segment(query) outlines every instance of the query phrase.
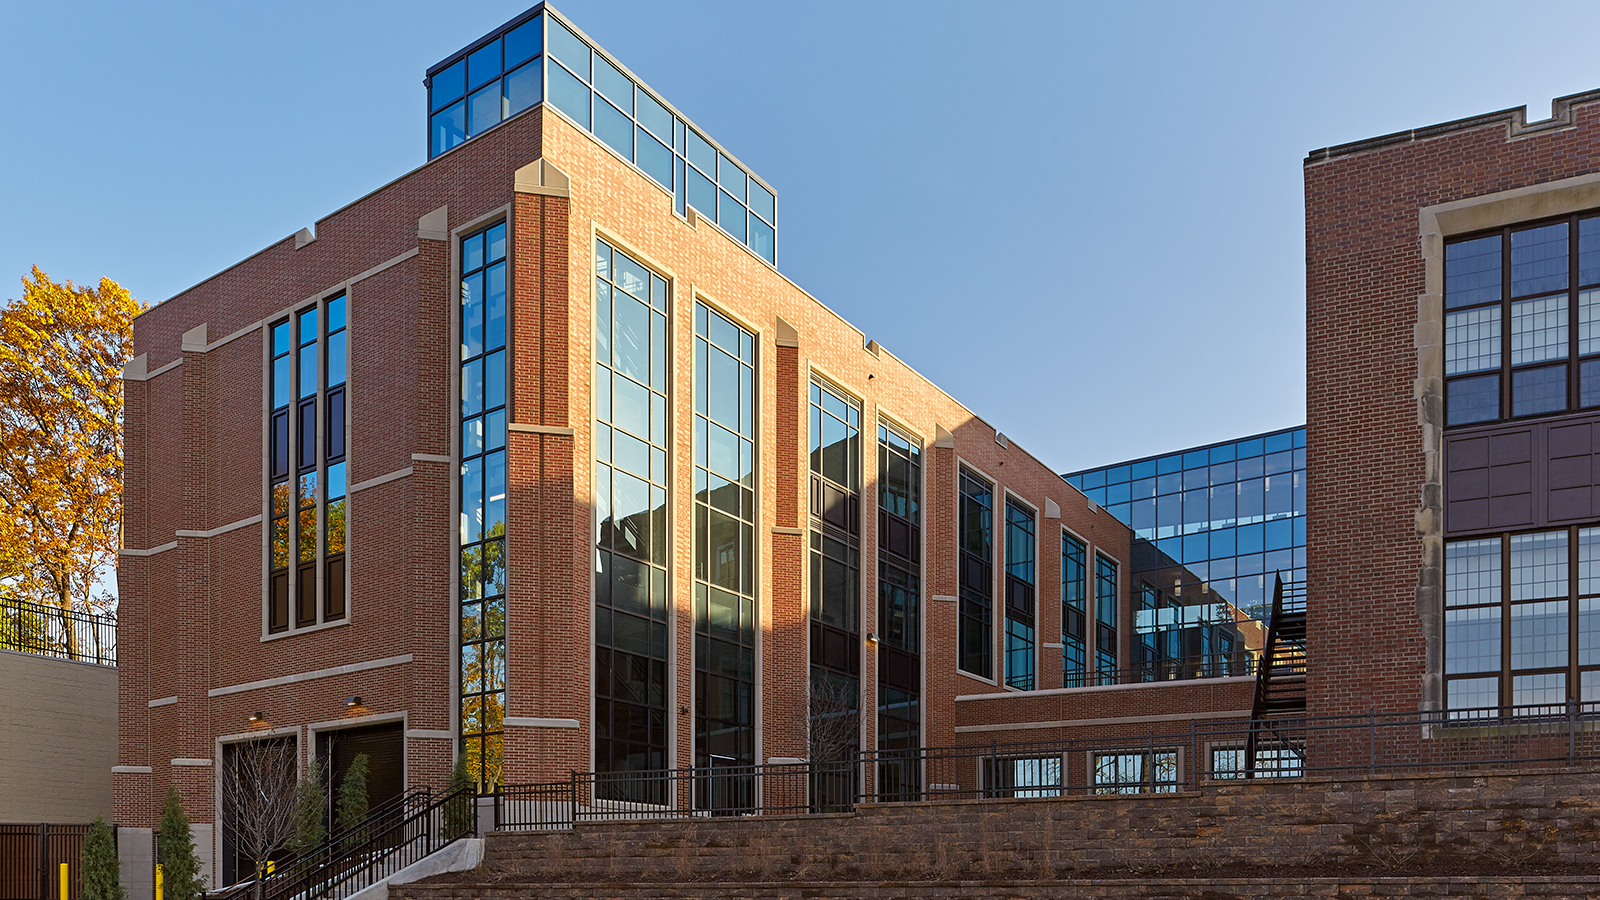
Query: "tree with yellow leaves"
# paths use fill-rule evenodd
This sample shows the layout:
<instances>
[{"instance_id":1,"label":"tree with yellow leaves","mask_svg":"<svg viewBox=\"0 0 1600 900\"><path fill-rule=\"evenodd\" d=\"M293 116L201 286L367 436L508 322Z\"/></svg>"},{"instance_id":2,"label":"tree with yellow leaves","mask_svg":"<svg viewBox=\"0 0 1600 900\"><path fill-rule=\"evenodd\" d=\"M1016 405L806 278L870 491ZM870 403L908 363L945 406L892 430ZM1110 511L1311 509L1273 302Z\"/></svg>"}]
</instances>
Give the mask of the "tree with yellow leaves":
<instances>
[{"instance_id":1,"label":"tree with yellow leaves","mask_svg":"<svg viewBox=\"0 0 1600 900\"><path fill-rule=\"evenodd\" d=\"M96 289L54 282L36 266L23 281L23 296L0 307L0 592L63 611L105 609L111 601L110 596L92 596L97 572L114 564L120 539L122 472L122 368L132 348L131 320L143 308L116 282L103 278ZM78 647L68 646L69 656L78 658Z\"/></svg>"}]
</instances>

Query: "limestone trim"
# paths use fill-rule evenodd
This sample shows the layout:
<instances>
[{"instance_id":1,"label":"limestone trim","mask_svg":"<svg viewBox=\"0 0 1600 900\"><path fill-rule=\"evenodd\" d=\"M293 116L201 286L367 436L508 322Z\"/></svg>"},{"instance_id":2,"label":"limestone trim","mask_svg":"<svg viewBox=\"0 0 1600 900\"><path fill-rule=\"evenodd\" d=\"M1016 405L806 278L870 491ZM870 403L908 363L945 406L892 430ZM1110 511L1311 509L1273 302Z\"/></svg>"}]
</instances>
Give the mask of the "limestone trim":
<instances>
[{"instance_id":1,"label":"limestone trim","mask_svg":"<svg viewBox=\"0 0 1600 900\"><path fill-rule=\"evenodd\" d=\"M408 729L404 732L406 739L454 740L454 734L448 730L426 729Z\"/></svg>"},{"instance_id":2,"label":"limestone trim","mask_svg":"<svg viewBox=\"0 0 1600 900\"><path fill-rule=\"evenodd\" d=\"M207 767L213 765L213 760L209 758L180 758L170 759L170 765L176 767Z\"/></svg>"},{"instance_id":3,"label":"limestone trim","mask_svg":"<svg viewBox=\"0 0 1600 900\"><path fill-rule=\"evenodd\" d=\"M577 729L581 727L581 723L577 719L563 718L517 717L508 716L503 719L505 727L557 728L562 729Z\"/></svg>"},{"instance_id":4,"label":"limestone trim","mask_svg":"<svg viewBox=\"0 0 1600 900\"><path fill-rule=\"evenodd\" d=\"M150 766L134 766L119 765L111 767L111 771L113 775L124 774L153 774L153 768Z\"/></svg>"},{"instance_id":5,"label":"limestone trim","mask_svg":"<svg viewBox=\"0 0 1600 900\"><path fill-rule=\"evenodd\" d=\"M179 546L177 540L151 548L143 549L122 548L118 552L119 557L149 557L175 549Z\"/></svg>"},{"instance_id":6,"label":"limestone trim","mask_svg":"<svg viewBox=\"0 0 1600 900\"><path fill-rule=\"evenodd\" d=\"M402 469L356 483L349 488L349 495L360 491L411 476L414 471L413 467L406 467Z\"/></svg>"},{"instance_id":7,"label":"limestone trim","mask_svg":"<svg viewBox=\"0 0 1600 900\"><path fill-rule=\"evenodd\" d=\"M411 457L413 461L443 463L450 463L454 460L448 455L413 453Z\"/></svg>"},{"instance_id":8,"label":"limestone trim","mask_svg":"<svg viewBox=\"0 0 1600 900\"><path fill-rule=\"evenodd\" d=\"M148 701L147 707L152 709L164 706L176 704L178 701L178 697L175 695Z\"/></svg>"},{"instance_id":9,"label":"limestone trim","mask_svg":"<svg viewBox=\"0 0 1600 900\"><path fill-rule=\"evenodd\" d=\"M409 664L414 657L408 653L380 659L299 673L212 689L207 692L208 697L222 696L242 692L274 687L398 665Z\"/></svg>"},{"instance_id":10,"label":"limestone trim","mask_svg":"<svg viewBox=\"0 0 1600 900\"><path fill-rule=\"evenodd\" d=\"M535 424L511 423L507 425L508 432L564 436L575 436L576 432L574 428L565 426L541 425Z\"/></svg>"},{"instance_id":11,"label":"limestone trim","mask_svg":"<svg viewBox=\"0 0 1600 900\"><path fill-rule=\"evenodd\" d=\"M179 538L195 538L210 539L229 532L261 523L264 517L260 514L209 530L175 530L175 536Z\"/></svg>"}]
</instances>

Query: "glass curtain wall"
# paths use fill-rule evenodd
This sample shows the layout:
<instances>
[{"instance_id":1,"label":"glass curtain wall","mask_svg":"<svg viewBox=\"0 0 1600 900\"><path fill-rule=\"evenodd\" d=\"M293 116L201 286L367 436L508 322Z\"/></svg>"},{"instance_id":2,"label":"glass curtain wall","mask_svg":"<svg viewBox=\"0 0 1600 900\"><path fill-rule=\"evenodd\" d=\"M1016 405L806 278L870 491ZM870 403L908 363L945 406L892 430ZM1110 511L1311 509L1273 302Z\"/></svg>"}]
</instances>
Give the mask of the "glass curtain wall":
<instances>
[{"instance_id":1,"label":"glass curtain wall","mask_svg":"<svg viewBox=\"0 0 1600 900\"><path fill-rule=\"evenodd\" d=\"M597 529L595 591L595 766L603 773L667 768L669 592L669 420L669 287L665 279L602 240L596 243L595 297L595 501Z\"/></svg>"},{"instance_id":2,"label":"glass curtain wall","mask_svg":"<svg viewBox=\"0 0 1600 900\"><path fill-rule=\"evenodd\" d=\"M1006 506L1006 588L1005 681L1007 686L1023 690L1032 690L1035 686L1035 571L1036 549L1034 511L1007 497Z\"/></svg>"},{"instance_id":3,"label":"glass curtain wall","mask_svg":"<svg viewBox=\"0 0 1600 900\"><path fill-rule=\"evenodd\" d=\"M755 763L754 690L756 632L755 607L756 578L754 549L756 429L754 335L702 303L695 303L695 573L695 766L749 765ZM727 808L747 803L749 786L743 781L714 779L708 790L729 792L726 796L703 794L696 800L702 807Z\"/></svg>"},{"instance_id":4,"label":"glass curtain wall","mask_svg":"<svg viewBox=\"0 0 1600 900\"><path fill-rule=\"evenodd\" d=\"M992 677L993 575L993 485L962 467L959 476L960 501L959 516L959 564L960 574L958 632L958 669L985 678Z\"/></svg>"},{"instance_id":5,"label":"glass curtain wall","mask_svg":"<svg viewBox=\"0 0 1600 900\"><path fill-rule=\"evenodd\" d=\"M463 239L460 246L460 405L459 528L460 659L460 741L469 774L481 789L490 790L501 783L505 705L506 523L507 319L506 224L500 223Z\"/></svg>"},{"instance_id":6,"label":"glass curtain wall","mask_svg":"<svg viewBox=\"0 0 1600 900\"><path fill-rule=\"evenodd\" d=\"M878 681L878 750L883 751L913 751L921 747L921 545L920 516L921 466L920 444L882 423L878 426L879 494L878 551L879 664ZM919 766L887 763L880 767L879 790L893 796L911 793L919 783Z\"/></svg>"},{"instance_id":7,"label":"glass curtain wall","mask_svg":"<svg viewBox=\"0 0 1600 900\"><path fill-rule=\"evenodd\" d=\"M810 712L811 758L826 761L845 759L859 745L860 651L860 488L861 448L859 404L826 384L813 380L810 386Z\"/></svg>"},{"instance_id":8,"label":"glass curtain wall","mask_svg":"<svg viewBox=\"0 0 1600 900\"><path fill-rule=\"evenodd\" d=\"M341 293L318 306L311 306L272 326L272 352L269 473L271 515L268 632L280 632L344 618L346 603L345 566L345 375L347 367L346 298Z\"/></svg>"},{"instance_id":9,"label":"glass curtain wall","mask_svg":"<svg viewBox=\"0 0 1600 900\"><path fill-rule=\"evenodd\" d=\"M1065 479L1134 529L1128 588L1134 616L1133 667L1125 676L1142 681L1249 674L1264 642L1276 572L1289 582L1305 581L1306 431L1301 427L1071 474Z\"/></svg>"},{"instance_id":10,"label":"glass curtain wall","mask_svg":"<svg viewBox=\"0 0 1600 900\"><path fill-rule=\"evenodd\" d=\"M609 55L589 45L555 15L542 15L510 23L486 38L429 70L429 159L443 153L546 99L566 116L673 194L678 215L686 215L690 207L771 264L776 259L775 194L640 84L635 83Z\"/></svg>"},{"instance_id":11,"label":"glass curtain wall","mask_svg":"<svg viewBox=\"0 0 1600 900\"><path fill-rule=\"evenodd\" d=\"M1084 542L1069 534L1062 532L1062 605L1063 687L1079 687L1087 684L1086 651L1087 599L1087 547Z\"/></svg>"}]
</instances>

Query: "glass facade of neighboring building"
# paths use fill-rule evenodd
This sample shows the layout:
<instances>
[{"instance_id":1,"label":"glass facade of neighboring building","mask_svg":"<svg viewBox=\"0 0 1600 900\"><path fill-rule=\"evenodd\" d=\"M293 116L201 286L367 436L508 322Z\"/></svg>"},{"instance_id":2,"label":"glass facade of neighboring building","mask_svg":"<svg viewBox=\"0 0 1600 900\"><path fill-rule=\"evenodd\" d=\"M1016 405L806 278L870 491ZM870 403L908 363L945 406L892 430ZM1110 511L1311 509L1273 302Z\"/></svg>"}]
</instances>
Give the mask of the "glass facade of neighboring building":
<instances>
[{"instance_id":1,"label":"glass facade of neighboring building","mask_svg":"<svg viewBox=\"0 0 1600 900\"><path fill-rule=\"evenodd\" d=\"M1286 582L1304 582L1306 561L1306 428L1297 427L1064 475L1067 481L1133 528L1132 571L1125 583L1135 610L1132 681L1249 673L1264 639L1276 574L1281 572Z\"/></svg>"},{"instance_id":2,"label":"glass facade of neighboring building","mask_svg":"<svg viewBox=\"0 0 1600 900\"><path fill-rule=\"evenodd\" d=\"M677 214L685 217L690 207L774 266L776 262L776 193L627 72L613 57L587 42L563 16L541 3L428 70L428 158L432 158L545 101L674 195Z\"/></svg>"}]
</instances>

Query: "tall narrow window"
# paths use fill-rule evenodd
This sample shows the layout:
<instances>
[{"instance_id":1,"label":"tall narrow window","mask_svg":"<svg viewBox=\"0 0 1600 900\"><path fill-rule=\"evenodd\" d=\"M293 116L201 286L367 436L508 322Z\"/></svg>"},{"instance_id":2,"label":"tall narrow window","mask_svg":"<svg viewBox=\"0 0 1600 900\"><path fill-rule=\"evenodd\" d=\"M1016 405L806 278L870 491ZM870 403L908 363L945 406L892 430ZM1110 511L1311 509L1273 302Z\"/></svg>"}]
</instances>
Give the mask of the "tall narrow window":
<instances>
[{"instance_id":1,"label":"tall narrow window","mask_svg":"<svg viewBox=\"0 0 1600 900\"><path fill-rule=\"evenodd\" d=\"M920 522L921 462L920 445L887 425L878 425L879 518L878 523L878 599L880 643L878 649L878 747L881 752L915 750L921 747L920 717L921 677L921 543ZM890 761L880 766L879 789L891 796L910 795L919 783L920 771L915 764Z\"/></svg>"},{"instance_id":2,"label":"tall narrow window","mask_svg":"<svg viewBox=\"0 0 1600 900\"><path fill-rule=\"evenodd\" d=\"M673 608L668 588L669 402L667 319L669 298L667 281L603 241L596 243L595 502L598 527L595 578L595 764L598 771L613 772L667 768L667 734L669 614ZM614 797L642 802L662 802L662 798L642 795Z\"/></svg>"},{"instance_id":3,"label":"tall narrow window","mask_svg":"<svg viewBox=\"0 0 1600 900\"><path fill-rule=\"evenodd\" d=\"M755 761L754 698L756 577L754 551L756 429L754 335L703 304L695 304L695 455L694 556L696 645L695 660L695 758L697 766L749 765ZM703 807L737 803L738 799L704 796L696 799Z\"/></svg>"},{"instance_id":4,"label":"tall narrow window","mask_svg":"<svg viewBox=\"0 0 1600 900\"><path fill-rule=\"evenodd\" d=\"M1087 549L1085 543L1069 534L1062 533L1062 598L1063 687L1082 686L1086 684L1086 641Z\"/></svg>"},{"instance_id":5,"label":"tall narrow window","mask_svg":"<svg viewBox=\"0 0 1600 900\"><path fill-rule=\"evenodd\" d=\"M860 410L858 404L830 387L814 380L810 387L810 554L811 756L825 760L844 759L857 748L860 665L859 541L860 523Z\"/></svg>"},{"instance_id":6,"label":"tall narrow window","mask_svg":"<svg viewBox=\"0 0 1600 900\"><path fill-rule=\"evenodd\" d=\"M345 383L347 364L346 297L342 294L298 311L271 327L269 442L269 559L267 631L277 633L342 619L346 611L345 543Z\"/></svg>"},{"instance_id":7,"label":"tall narrow window","mask_svg":"<svg viewBox=\"0 0 1600 900\"><path fill-rule=\"evenodd\" d=\"M482 789L492 789L501 782L505 701L506 523L507 470L505 453L507 402L506 336L507 332L506 224L500 223L463 239L460 246L460 407L461 441L458 515L460 620L460 740L469 775Z\"/></svg>"},{"instance_id":8,"label":"tall narrow window","mask_svg":"<svg viewBox=\"0 0 1600 900\"><path fill-rule=\"evenodd\" d=\"M1095 664L1099 684L1115 684L1117 679L1119 626L1118 603L1118 565L1112 560L1097 553L1095 559L1095 597L1096 617Z\"/></svg>"},{"instance_id":9,"label":"tall narrow window","mask_svg":"<svg viewBox=\"0 0 1600 900\"><path fill-rule=\"evenodd\" d=\"M993 570L992 508L993 486L964 468L960 472L960 505L959 509L960 573L958 637L958 668L984 678L992 678Z\"/></svg>"},{"instance_id":10,"label":"tall narrow window","mask_svg":"<svg viewBox=\"0 0 1600 900\"><path fill-rule=\"evenodd\" d=\"M1035 565L1036 557L1034 512L1009 497L1006 502L1006 602L1005 681L1007 686L1023 690L1032 690L1035 686Z\"/></svg>"}]
</instances>

